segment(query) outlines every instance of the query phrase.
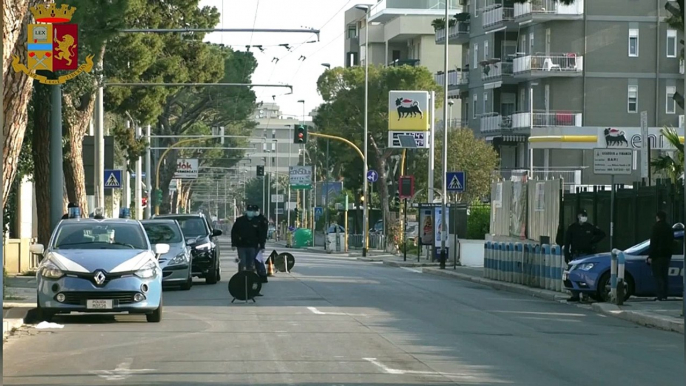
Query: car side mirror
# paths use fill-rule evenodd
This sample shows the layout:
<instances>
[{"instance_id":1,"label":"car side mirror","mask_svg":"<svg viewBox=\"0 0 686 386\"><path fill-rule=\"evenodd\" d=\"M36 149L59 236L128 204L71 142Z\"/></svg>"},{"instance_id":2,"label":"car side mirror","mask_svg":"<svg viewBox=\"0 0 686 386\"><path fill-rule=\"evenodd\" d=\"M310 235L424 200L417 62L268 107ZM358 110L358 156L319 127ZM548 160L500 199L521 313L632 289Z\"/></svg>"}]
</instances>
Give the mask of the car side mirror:
<instances>
[{"instance_id":1,"label":"car side mirror","mask_svg":"<svg viewBox=\"0 0 686 386\"><path fill-rule=\"evenodd\" d=\"M216 229L214 229L212 233L213 238L214 237L221 236L223 234L222 230Z\"/></svg>"},{"instance_id":2,"label":"car side mirror","mask_svg":"<svg viewBox=\"0 0 686 386\"><path fill-rule=\"evenodd\" d=\"M29 246L29 251L34 254L41 255L44 253L44 245L42 244L33 244Z\"/></svg>"},{"instance_id":3,"label":"car side mirror","mask_svg":"<svg viewBox=\"0 0 686 386\"><path fill-rule=\"evenodd\" d=\"M156 255L163 255L169 252L170 250L170 246L167 244L155 244L153 247L153 249Z\"/></svg>"}]
</instances>

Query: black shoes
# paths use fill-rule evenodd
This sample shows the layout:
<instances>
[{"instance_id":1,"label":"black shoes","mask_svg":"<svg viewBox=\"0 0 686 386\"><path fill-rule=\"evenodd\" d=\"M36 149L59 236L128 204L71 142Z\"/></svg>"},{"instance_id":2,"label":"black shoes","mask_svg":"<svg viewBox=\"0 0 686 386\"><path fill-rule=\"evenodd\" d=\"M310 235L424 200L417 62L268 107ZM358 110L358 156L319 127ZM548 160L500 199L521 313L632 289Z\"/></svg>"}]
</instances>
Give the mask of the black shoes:
<instances>
[{"instance_id":1,"label":"black shoes","mask_svg":"<svg viewBox=\"0 0 686 386\"><path fill-rule=\"evenodd\" d=\"M568 297L567 302L579 302L581 301L580 297L576 296L573 296L569 298Z\"/></svg>"}]
</instances>

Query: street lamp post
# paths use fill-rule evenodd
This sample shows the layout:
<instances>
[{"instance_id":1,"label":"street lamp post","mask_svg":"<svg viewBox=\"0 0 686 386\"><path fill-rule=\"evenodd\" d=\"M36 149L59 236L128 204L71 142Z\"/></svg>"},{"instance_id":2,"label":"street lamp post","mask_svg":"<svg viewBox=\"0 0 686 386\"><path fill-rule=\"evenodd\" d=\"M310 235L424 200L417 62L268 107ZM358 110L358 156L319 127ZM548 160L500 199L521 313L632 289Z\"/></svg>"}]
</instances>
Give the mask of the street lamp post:
<instances>
[{"instance_id":1,"label":"street lamp post","mask_svg":"<svg viewBox=\"0 0 686 386\"><path fill-rule=\"evenodd\" d=\"M443 144L442 151L443 173L442 198L441 226L439 230L441 239L440 265L440 269L445 269L446 259L446 242L447 238L446 229L447 218L446 214L447 206L447 173L448 169L447 160L448 136L448 116L449 112L448 95L448 90L449 84L448 80L449 52L449 40L446 35L444 47L444 104L444 121ZM445 0L445 20L446 32L448 31L449 21L449 14L450 2Z\"/></svg>"},{"instance_id":2,"label":"street lamp post","mask_svg":"<svg viewBox=\"0 0 686 386\"><path fill-rule=\"evenodd\" d=\"M368 108L369 86L369 20L371 9L371 5L355 7L366 11L365 24L365 86L364 109L364 161L362 178L363 176L363 197L367 198L368 194L368 181L366 177L368 172ZM366 200L363 209L363 248L362 253L363 257L367 257L368 245L368 218L369 214L367 201Z\"/></svg>"}]
</instances>

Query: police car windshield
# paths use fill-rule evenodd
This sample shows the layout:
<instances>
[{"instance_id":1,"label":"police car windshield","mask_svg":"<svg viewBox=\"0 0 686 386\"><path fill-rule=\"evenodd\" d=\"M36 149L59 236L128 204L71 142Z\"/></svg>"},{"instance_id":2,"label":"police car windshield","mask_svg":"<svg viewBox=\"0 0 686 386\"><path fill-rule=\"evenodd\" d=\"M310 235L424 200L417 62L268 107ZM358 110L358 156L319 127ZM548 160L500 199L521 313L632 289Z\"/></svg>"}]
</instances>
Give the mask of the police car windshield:
<instances>
[{"instance_id":1,"label":"police car windshield","mask_svg":"<svg viewBox=\"0 0 686 386\"><path fill-rule=\"evenodd\" d=\"M61 225L53 243L53 248L60 249L148 249L147 237L140 227L140 226L134 223L128 224L109 224L105 225L96 223L84 222L71 222L66 222Z\"/></svg>"}]
</instances>

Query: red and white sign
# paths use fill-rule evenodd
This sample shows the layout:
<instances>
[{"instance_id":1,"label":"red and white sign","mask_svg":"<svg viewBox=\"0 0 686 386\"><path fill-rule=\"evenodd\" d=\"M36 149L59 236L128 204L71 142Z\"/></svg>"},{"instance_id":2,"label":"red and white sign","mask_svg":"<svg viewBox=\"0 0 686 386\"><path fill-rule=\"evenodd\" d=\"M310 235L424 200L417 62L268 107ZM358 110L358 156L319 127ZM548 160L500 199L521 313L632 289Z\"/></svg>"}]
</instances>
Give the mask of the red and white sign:
<instances>
[{"instance_id":1,"label":"red and white sign","mask_svg":"<svg viewBox=\"0 0 686 386\"><path fill-rule=\"evenodd\" d=\"M179 179L198 179L199 159L178 159L177 162L177 168L176 172L172 178Z\"/></svg>"}]
</instances>

